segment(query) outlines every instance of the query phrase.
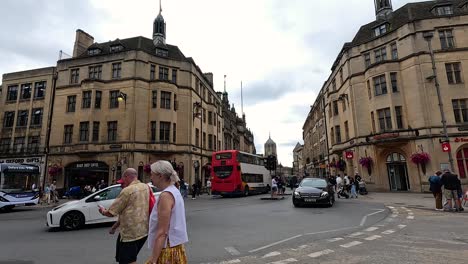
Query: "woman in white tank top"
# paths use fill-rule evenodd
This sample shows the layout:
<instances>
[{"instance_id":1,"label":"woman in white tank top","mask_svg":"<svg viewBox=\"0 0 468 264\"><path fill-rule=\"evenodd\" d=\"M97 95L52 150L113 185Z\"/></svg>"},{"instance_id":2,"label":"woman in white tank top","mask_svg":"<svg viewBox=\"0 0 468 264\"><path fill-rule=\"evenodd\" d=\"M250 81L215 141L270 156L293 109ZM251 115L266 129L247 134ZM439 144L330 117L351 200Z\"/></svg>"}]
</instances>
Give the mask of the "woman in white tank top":
<instances>
[{"instance_id":1,"label":"woman in white tank top","mask_svg":"<svg viewBox=\"0 0 468 264\"><path fill-rule=\"evenodd\" d=\"M171 164L166 161L159 161L151 164L151 178L154 185L162 192L158 199L150 215L148 241L148 246L152 253L150 258L146 264L184 264L188 263L184 247L184 244L188 242L186 227L185 211L184 202L180 192L174 185L179 179Z\"/></svg>"}]
</instances>

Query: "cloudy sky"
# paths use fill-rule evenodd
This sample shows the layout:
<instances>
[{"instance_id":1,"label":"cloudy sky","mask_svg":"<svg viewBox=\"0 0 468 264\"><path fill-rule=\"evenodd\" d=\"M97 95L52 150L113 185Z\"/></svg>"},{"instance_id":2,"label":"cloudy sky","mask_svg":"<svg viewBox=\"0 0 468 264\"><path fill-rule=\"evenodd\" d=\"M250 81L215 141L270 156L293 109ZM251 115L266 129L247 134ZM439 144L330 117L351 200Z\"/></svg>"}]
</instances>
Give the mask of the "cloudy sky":
<instances>
[{"instance_id":1,"label":"cloudy sky","mask_svg":"<svg viewBox=\"0 0 468 264\"><path fill-rule=\"evenodd\" d=\"M167 24L167 43L179 46L185 56L192 56L204 72L214 72L215 79L214 86L217 91L223 91L223 76L227 74L227 91L239 114L241 110L240 83L243 82L244 109L248 126L254 133L257 152L263 154L263 144L268 138L269 131L277 145L279 160L285 166L292 166L292 151L297 142L302 143L302 126L319 90L330 73L331 66L344 42L352 40L359 27L375 19L373 0L163 0L163 15ZM0 27L0 74L46 66L53 66L58 58L60 50L72 55L76 28L80 28L93 36L97 42L140 36L151 38L153 21L159 10L159 0L81 0L77 1L57 0L1 0L2 20ZM413 0L394 0L392 6L396 9Z\"/></svg>"}]
</instances>

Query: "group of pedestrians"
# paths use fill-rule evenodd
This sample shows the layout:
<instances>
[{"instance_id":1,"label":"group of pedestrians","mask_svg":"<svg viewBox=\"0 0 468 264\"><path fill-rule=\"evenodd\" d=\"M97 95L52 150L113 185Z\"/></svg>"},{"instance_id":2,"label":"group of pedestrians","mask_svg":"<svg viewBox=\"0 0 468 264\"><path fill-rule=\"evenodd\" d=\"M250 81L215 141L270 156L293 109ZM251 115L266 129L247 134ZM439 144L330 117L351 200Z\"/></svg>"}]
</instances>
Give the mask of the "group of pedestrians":
<instances>
[{"instance_id":1,"label":"group of pedestrians","mask_svg":"<svg viewBox=\"0 0 468 264\"><path fill-rule=\"evenodd\" d=\"M181 191L176 187L176 183L180 183L180 178L169 161L157 161L151 165L151 181L161 192L156 202L152 198L152 191L147 184L139 182L137 170L130 168L124 171L121 180L123 189L113 203L108 209L100 207L99 211L102 215L110 217L118 216L118 221L109 231L112 235L119 227L119 233L116 245L116 261L121 264L136 263L138 254L143 246L147 241L151 257L144 263L149 264L183 264L188 263L184 247L188 240L186 226L185 209L183 197Z\"/></svg>"},{"instance_id":2,"label":"group of pedestrians","mask_svg":"<svg viewBox=\"0 0 468 264\"><path fill-rule=\"evenodd\" d=\"M441 171L437 171L434 175L429 177L430 191L432 192L435 199L435 204L436 206L435 210L440 211L455 211L459 212L464 211L461 201L463 197L463 194L461 182L457 175L452 173L450 170L446 169L443 173ZM442 201L444 195L446 202L444 207Z\"/></svg>"},{"instance_id":3,"label":"group of pedestrians","mask_svg":"<svg viewBox=\"0 0 468 264\"><path fill-rule=\"evenodd\" d=\"M40 197L40 203L41 205L45 204L50 205L51 201L53 203L58 203L59 201L59 197L56 185L56 180L53 180L52 183L47 183L42 191L42 189L41 188Z\"/></svg>"},{"instance_id":4,"label":"group of pedestrians","mask_svg":"<svg viewBox=\"0 0 468 264\"><path fill-rule=\"evenodd\" d=\"M344 197L345 199L352 198L358 198L358 190L359 194L363 195L367 194L365 183L361 176L357 172L354 177L349 176L345 173L343 177L340 175L334 176L330 176L328 180L331 185L333 185L338 198Z\"/></svg>"},{"instance_id":5,"label":"group of pedestrians","mask_svg":"<svg viewBox=\"0 0 468 264\"><path fill-rule=\"evenodd\" d=\"M272 198L276 198L279 195L283 195L285 194L286 186L286 182L283 177L276 176L272 178L271 191L271 196Z\"/></svg>"}]
</instances>

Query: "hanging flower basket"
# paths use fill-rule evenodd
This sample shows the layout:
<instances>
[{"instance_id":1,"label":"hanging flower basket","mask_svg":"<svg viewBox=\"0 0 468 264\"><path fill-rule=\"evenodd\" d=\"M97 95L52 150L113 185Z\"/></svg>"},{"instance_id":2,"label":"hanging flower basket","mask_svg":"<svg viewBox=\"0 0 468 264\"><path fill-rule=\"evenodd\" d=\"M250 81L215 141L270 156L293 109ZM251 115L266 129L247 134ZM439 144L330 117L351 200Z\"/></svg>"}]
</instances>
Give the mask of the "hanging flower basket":
<instances>
[{"instance_id":1,"label":"hanging flower basket","mask_svg":"<svg viewBox=\"0 0 468 264\"><path fill-rule=\"evenodd\" d=\"M63 168L56 166L52 166L54 167L49 167L48 172L50 176L56 176L61 173L62 169Z\"/></svg>"},{"instance_id":2,"label":"hanging flower basket","mask_svg":"<svg viewBox=\"0 0 468 264\"><path fill-rule=\"evenodd\" d=\"M421 171L422 169L423 174L426 174L426 164L430 161L430 157L428 153L424 152L420 152L422 153L416 153L412 154L410 158L413 163L419 166L421 166Z\"/></svg>"},{"instance_id":3,"label":"hanging flower basket","mask_svg":"<svg viewBox=\"0 0 468 264\"><path fill-rule=\"evenodd\" d=\"M146 173L150 173L151 171L151 165L149 164L145 164L147 165L144 165L143 171Z\"/></svg>"},{"instance_id":4,"label":"hanging flower basket","mask_svg":"<svg viewBox=\"0 0 468 264\"><path fill-rule=\"evenodd\" d=\"M359 159L359 163L362 167L367 168L368 174L371 175L372 169L373 159L370 157L362 157Z\"/></svg>"}]
</instances>

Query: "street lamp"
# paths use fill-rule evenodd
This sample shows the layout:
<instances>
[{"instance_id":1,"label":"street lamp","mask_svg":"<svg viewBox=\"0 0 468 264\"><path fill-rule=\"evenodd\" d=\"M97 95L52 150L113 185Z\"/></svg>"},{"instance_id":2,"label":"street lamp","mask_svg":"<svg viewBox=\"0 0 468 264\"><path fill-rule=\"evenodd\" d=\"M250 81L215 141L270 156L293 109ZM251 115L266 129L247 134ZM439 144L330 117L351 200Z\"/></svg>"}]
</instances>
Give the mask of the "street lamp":
<instances>
[{"instance_id":1,"label":"street lamp","mask_svg":"<svg viewBox=\"0 0 468 264\"><path fill-rule=\"evenodd\" d=\"M433 31L423 32L423 37L427 42L430 54L432 65L433 75L430 76L426 78L426 79L430 81L434 80L436 90L438 99L438 103L441 116L441 120L443 127L443 131L445 139L443 140L446 142L450 142L447 129L447 122L445 116L441 94L440 90L440 86L437 75L437 70L435 62L434 53L432 46L431 41L434 35ZM451 171L454 172L454 166L453 159L451 151L447 151L448 155L450 166Z\"/></svg>"},{"instance_id":2,"label":"street lamp","mask_svg":"<svg viewBox=\"0 0 468 264\"><path fill-rule=\"evenodd\" d=\"M123 93L124 92L119 92L118 96L117 97L118 102L120 102L124 101L125 103L125 107L126 109L127 94Z\"/></svg>"},{"instance_id":3,"label":"street lamp","mask_svg":"<svg viewBox=\"0 0 468 264\"><path fill-rule=\"evenodd\" d=\"M201 102L196 102L194 103L193 104L193 119L198 118L200 118L201 120L202 115L201 111L200 111L202 107Z\"/></svg>"}]
</instances>

